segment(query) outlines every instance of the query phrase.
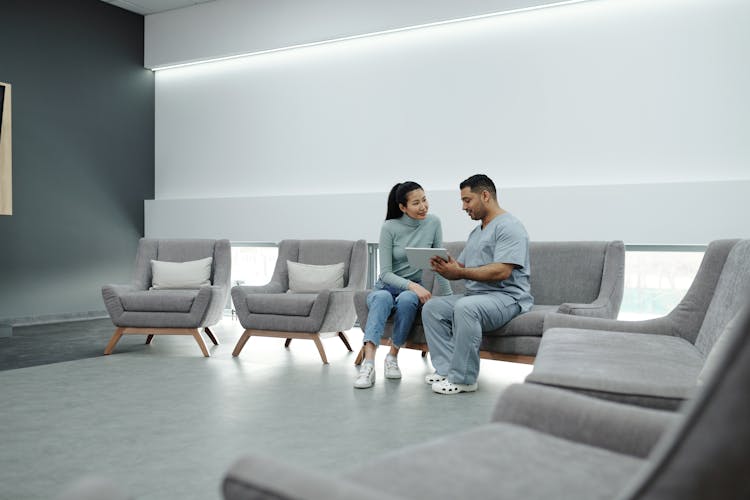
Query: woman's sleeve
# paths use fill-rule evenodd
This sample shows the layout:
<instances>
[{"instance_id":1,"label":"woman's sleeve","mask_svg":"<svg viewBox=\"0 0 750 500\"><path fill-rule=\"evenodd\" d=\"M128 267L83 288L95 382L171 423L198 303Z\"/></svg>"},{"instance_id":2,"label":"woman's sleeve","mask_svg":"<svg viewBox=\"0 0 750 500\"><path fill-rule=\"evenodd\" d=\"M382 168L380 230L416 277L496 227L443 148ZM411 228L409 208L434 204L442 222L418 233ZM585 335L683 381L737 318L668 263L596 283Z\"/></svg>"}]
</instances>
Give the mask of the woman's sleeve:
<instances>
[{"instance_id":1,"label":"woman's sleeve","mask_svg":"<svg viewBox=\"0 0 750 500\"><path fill-rule=\"evenodd\" d=\"M408 289L409 281L406 279L395 274L392 267L393 237L384 225L381 229L379 243L379 252L380 272L379 279L385 283L394 287L404 290Z\"/></svg>"},{"instance_id":2,"label":"woman's sleeve","mask_svg":"<svg viewBox=\"0 0 750 500\"><path fill-rule=\"evenodd\" d=\"M438 282L440 296L452 295L452 290L449 281L441 275L434 272L435 278ZM442 230L441 223L438 218L434 237L433 241L432 248L440 248L443 246L442 235Z\"/></svg>"}]
</instances>

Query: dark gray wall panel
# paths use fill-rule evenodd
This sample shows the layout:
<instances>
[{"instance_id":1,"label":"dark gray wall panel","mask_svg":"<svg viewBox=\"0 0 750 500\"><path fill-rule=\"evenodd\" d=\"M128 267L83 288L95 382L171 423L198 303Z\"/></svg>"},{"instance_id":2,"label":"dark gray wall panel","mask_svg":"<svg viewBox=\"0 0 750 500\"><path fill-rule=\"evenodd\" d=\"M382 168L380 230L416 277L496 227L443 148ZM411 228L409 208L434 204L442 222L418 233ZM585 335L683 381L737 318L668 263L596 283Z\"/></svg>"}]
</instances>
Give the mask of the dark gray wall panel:
<instances>
[{"instance_id":1,"label":"dark gray wall panel","mask_svg":"<svg viewBox=\"0 0 750 500\"><path fill-rule=\"evenodd\" d=\"M139 236L143 235L143 200L154 196L154 78L151 72L143 68L143 17L96 0L23 0L5 1L0 6L0 80L13 84L13 216L0 216L0 319L87 313L104 310L99 291L103 283L128 281Z\"/></svg>"}]
</instances>

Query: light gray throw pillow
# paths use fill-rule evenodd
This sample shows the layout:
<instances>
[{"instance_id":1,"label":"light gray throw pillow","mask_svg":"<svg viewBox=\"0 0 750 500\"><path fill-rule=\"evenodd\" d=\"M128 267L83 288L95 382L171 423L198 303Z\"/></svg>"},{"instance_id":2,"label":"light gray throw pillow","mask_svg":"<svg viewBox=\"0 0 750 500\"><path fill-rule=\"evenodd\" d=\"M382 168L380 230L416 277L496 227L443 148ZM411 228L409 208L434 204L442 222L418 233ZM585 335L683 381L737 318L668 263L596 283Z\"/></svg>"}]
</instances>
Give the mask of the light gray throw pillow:
<instances>
[{"instance_id":1,"label":"light gray throw pillow","mask_svg":"<svg viewBox=\"0 0 750 500\"><path fill-rule=\"evenodd\" d=\"M203 285L210 285L211 268L213 257L206 258L192 261L182 262L171 262L151 260L152 270L152 290L165 289L190 289L199 288Z\"/></svg>"},{"instance_id":2,"label":"light gray throw pillow","mask_svg":"<svg viewBox=\"0 0 750 500\"><path fill-rule=\"evenodd\" d=\"M289 280L289 293L311 293L334 288L342 288L344 285L344 275L345 265L343 262L329 265L315 265L299 263L287 260L287 264Z\"/></svg>"}]
</instances>

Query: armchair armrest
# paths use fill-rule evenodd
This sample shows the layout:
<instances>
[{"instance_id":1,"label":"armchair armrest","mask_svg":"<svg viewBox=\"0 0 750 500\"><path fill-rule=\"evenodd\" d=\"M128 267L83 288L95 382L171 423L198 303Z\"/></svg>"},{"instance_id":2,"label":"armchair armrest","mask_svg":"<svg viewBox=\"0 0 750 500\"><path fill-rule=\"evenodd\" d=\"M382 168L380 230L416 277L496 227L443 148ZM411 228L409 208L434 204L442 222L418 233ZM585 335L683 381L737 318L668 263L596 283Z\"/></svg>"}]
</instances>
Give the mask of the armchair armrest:
<instances>
[{"instance_id":1,"label":"armchair armrest","mask_svg":"<svg viewBox=\"0 0 750 500\"><path fill-rule=\"evenodd\" d=\"M102 286L102 297L108 313L113 320L114 321L124 313L124 309L121 302L120 297L123 293L141 290L141 288L132 284L127 285L123 284L109 284Z\"/></svg>"},{"instance_id":2,"label":"armchair armrest","mask_svg":"<svg viewBox=\"0 0 750 500\"><path fill-rule=\"evenodd\" d=\"M545 316L543 327L543 332L553 328L569 328L637 333L654 334L673 336L679 336L679 332L673 323L667 316L641 321L628 321L580 316L556 313L550 313Z\"/></svg>"},{"instance_id":3,"label":"armchair armrest","mask_svg":"<svg viewBox=\"0 0 750 500\"><path fill-rule=\"evenodd\" d=\"M265 285L256 286L240 285L233 287L232 290L237 289L241 290L244 294L263 293L284 293L288 290L280 284L282 283L272 281Z\"/></svg>"},{"instance_id":4,"label":"armchair armrest","mask_svg":"<svg viewBox=\"0 0 750 500\"><path fill-rule=\"evenodd\" d=\"M637 407L594 398L559 389L533 384L514 384L504 391L496 405L492 420L520 425L562 438L643 458L647 457L663 433L677 423L680 416L676 413Z\"/></svg>"},{"instance_id":5,"label":"armchair armrest","mask_svg":"<svg viewBox=\"0 0 750 500\"><path fill-rule=\"evenodd\" d=\"M226 500L244 500L249 498L275 500L348 500L354 498L361 500L381 500L384 495L361 484L352 482L346 479L333 477L329 474L304 470L300 468L257 456L246 456L241 458L231 466L222 483L222 492ZM397 499L389 494L388 498Z\"/></svg>"}]
</instances>

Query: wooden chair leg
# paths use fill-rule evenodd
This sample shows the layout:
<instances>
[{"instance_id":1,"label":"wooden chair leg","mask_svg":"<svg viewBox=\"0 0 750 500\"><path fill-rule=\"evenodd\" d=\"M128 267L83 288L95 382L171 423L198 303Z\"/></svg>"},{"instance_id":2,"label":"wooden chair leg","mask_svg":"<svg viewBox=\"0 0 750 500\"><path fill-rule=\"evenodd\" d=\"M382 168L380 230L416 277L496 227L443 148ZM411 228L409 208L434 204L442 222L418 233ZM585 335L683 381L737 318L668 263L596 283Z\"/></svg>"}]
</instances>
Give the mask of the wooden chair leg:
<instances>
[{"instance_id":1,"label":"wooden chair leg","mask_svg":"<svg viewBox=\"0 0 750 500\"><path fill-rule=\"evenodd\" d=\"M124 328L117 328L114 333L106 347L105 346L104 355L110 355L113 350L115 346L118 342L122 336Z\"/></svg>"},{"instance_id":2,"label":"wooden chair leg","mask_svg":"<svg viewBox=\"0 0 750 500\"><path fill-rule=\"evenodd\" d=\"M321 341L319 336L316 334L313 338L322 360L324 364L328 364L328 363L324 348Z\"/></svg>"},{"instance_id":3,"label":"wooden chair leg","mask_svg":"<svg viewBox=\"0 0 750 500\"><path fill-rule=\"evenodd\" d=\"M200 333L200 329L195 329L192 333L192 335L198 344L202 352L205 357L210 357L210 355L207 349L207 347Z\"/></svg>"},{"instance_id":4,"label":"wooden chair leg","mask_svg":"<svg viewBox=\"0 0 750 500\"><path fill-rule=\"evenodd\" d=\"M360 350L356 357L354 362L355 366L357 366L361 364L364 358L364 345Z\"/></svg>"},{"instance_id":5,"label":"wooden chair leg","mask_svg":"<svg viewBox=\"0 0 750 500\"><path fill-rule=\"evenodd\" d=\"M151 344L152 341L154 337L154 334L149 334L147 336L145 344L147 345Z\"/></svg>"},{"instance_id":6,"label":"wooden chair leg","mask_svg":"<svg viewBox=\"0 0 750 500\"><path fill-rule=\"evenodd\" d=\"M349 352L353 352L353 351L348 341L348 339L345 333L340 331L338 334L339 337L345 345Z\"/></svg>"},{"instance_id":7,"label":"wooden chair leg","mask_svg":"<svg viewBox=\"0 0 750 500\"><path fill-rule=\"evenodd\" d=\"M288 348L292 340L291 338L287 338L285 342L285 348Z\"/></svg>"},{"instance_id":8,"label":"wooden chair leg","mask_svg":"<svg viewBox=\"0 0 750 500\"><path fill-rule=\"evenodd\" d=\"M251 331L246 329L240 338L237 343L233 351L232 356L236 358L244 347L251 335Z\"/></svg>"},{"instance_id":9,"label":"wooden chair leg","mask_svg":"<svg viewBox=\"0 0 750 500\"><path fill-rule=\"evenodd\" d=\"M219 343L216 338L215 336L207 326L206 328L205 326L204 331L209 338L213 343L215 345L219 345Z\"/></svg>"}]
</instances>

